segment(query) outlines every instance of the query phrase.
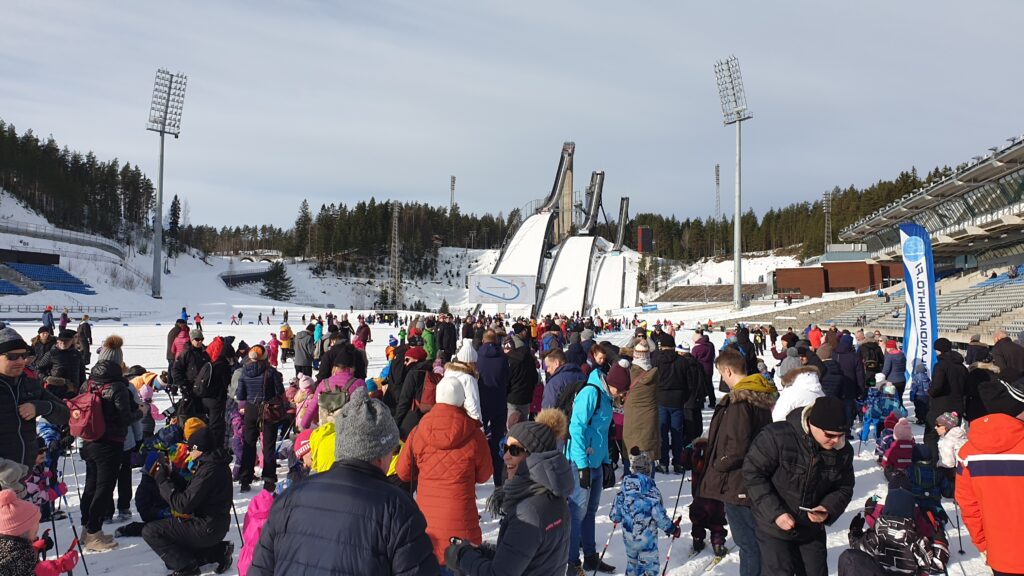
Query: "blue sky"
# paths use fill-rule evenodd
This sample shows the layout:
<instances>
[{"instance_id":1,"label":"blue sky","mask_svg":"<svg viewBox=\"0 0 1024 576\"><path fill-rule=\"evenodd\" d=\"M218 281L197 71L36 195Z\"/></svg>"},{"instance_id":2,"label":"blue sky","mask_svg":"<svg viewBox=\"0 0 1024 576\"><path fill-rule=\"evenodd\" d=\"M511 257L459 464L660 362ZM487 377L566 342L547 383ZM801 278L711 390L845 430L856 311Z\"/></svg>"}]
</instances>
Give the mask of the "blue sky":
<instances>
[{"instance_id":1,"label":"blue sky","mask_svg":"<svg viewBox=\"0 0 1024 576\"><path fill-rule=\"evenodd\" d=\"M614 214L620 196L631 196L631 212L675 213L680 218L709 215L714 209L713 164L722 163L723 211L732 213L735 130L723 127L713 71L714 60L734 54L740 59L753 120L744 125L744 204L762 213L770 207L816 198L835 185L866 185L916 164L922 172L936 165L954 165L1024 132L1023 79L1013 66L1024 4L1013 0L970 2L908 0L841 3L787 0L773 2L567 1L162 2L0 1L0 118L77 149L138 164L155 180L158 154L157 135L144 131L155 69L163 66L190 75L180 138L167 144L165 192L188 198L193 223L290 225L303 197L313 205L376 198L447 204L449 175L458 176L457 200L464 211L505 213L549 192L563 139L576 141L576 189L584 188L592 170L606 170L605 205Z\"/></svg>"}]
</instances>

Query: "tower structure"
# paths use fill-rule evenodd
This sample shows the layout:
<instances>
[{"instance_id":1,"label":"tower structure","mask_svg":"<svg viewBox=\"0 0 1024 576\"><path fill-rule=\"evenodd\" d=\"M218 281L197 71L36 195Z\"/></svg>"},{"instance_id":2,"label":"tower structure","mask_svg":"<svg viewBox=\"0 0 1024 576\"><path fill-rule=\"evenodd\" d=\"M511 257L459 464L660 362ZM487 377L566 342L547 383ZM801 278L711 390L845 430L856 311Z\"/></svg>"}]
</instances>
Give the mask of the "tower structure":
<instances>
[{"instance_id":1,"label":"tower structure","mask_svg":"<svg viewBox=\"0 0 1024 576\"><path fill-rule=\"evenodd\" d=\"M825 233L824 252L827 253L833 237L832 235L831 214L831 205L832 193L827 191L823 193L823 209L825 224Z\"/></svg>"},{"instance_id":2,"label":"tower structure","mask_svg":"<svg viewBox=\"0 0 1024 576\"><path fill-rule=\"evenodd\" d=\"M390 267L389 278L390 282L390 299L396 309L401 309L403 305L401 274L401 260L399 230L399 221L401 205L394 201L393 206L391 240Z\"/></svg>"}]
</instances>

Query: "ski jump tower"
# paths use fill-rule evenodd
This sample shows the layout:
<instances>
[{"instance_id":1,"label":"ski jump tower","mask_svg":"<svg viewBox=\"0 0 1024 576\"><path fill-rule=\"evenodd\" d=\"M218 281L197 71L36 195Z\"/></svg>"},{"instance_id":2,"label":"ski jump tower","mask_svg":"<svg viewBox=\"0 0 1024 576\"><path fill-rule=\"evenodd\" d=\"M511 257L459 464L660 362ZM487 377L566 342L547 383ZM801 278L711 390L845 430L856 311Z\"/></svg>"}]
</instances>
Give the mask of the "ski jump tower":
<instances>
[{"instance_id":1,"label":"ski jump tower","mask_svg":"<svg viewBox=\"0 0 1024 576\"><path fill-rule=\"evenodd\" d=\"M575 143L565 142L562 147L560 159L551 191L537 212L526 219L504 247L492 273L498 275L528 275L537 277L536 305L508 305L506 312L513 315L593 313L595 308L606 314L608 310L633 305L636 300L636 258L632 258L613 243L595 236L599 214L602 210L602 194L605 174L599 171L593 172L588 190L585 218L575 235L573 229L573 160ZM620 237L625 223L620 221ZM620 208L620 217L626 213ZM482 305L490 310L492 305Z\"/></svg>"}]
</instances>

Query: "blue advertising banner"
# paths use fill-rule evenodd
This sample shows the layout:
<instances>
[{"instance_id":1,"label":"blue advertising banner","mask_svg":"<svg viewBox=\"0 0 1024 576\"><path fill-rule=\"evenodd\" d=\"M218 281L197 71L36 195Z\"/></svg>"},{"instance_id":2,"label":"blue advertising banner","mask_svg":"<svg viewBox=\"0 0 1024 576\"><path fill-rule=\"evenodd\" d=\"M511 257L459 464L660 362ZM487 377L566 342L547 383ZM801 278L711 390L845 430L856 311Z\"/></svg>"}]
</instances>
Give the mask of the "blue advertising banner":
<instances>
[{"instance_id":1,"label":"blue advertising banner","mask_svg":"<svg viewBox=\"0 0 1024 576\"><path fill-rule=\"evenodd\" d=\"M934 267L930 235L925 228L915 223L904 223L899 226L904 267L904 280L906 299L906 306L904 340L904 350L907 360L907 382L911 381L914 368L919 360L923 361L930 377L935 360L933 345L937 337L936 322L936 305Z\"/></svg>"}]
</instances>

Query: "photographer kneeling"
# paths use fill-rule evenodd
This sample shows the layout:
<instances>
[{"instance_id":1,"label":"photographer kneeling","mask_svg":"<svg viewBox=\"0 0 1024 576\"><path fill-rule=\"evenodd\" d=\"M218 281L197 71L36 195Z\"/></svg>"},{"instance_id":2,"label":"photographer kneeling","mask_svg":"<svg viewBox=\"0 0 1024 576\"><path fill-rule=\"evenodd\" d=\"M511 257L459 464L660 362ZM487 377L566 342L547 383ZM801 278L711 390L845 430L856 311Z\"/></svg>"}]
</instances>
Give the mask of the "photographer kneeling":
<instances>
[{"instance_id":1,"label":"photographer kneeling","mask_svg":"<svg viewBox=\"0 0 1024 576\"><path fill-rule=\"evenodd\" d=\"M203 564L216 563L216 573L221 574L231 566L234 544L223 540L230 526L230 509L233 497L230 464L230 453L216 442L208 428L203 428L192 433L186 441L191 450L188 458L194 463L192 479L186 485L172 472L165 458L160 460L148 471L159 487L161 496L171 505L174 517L147 523L142 532L143 538L177 576L198 575Z\"/></svg>"}]
</instances>

